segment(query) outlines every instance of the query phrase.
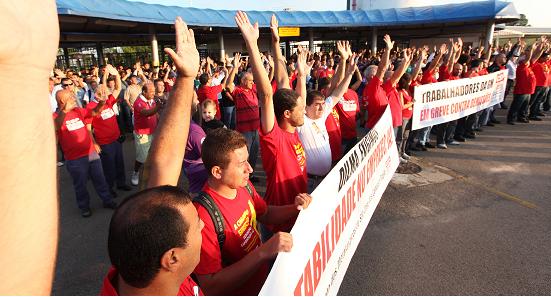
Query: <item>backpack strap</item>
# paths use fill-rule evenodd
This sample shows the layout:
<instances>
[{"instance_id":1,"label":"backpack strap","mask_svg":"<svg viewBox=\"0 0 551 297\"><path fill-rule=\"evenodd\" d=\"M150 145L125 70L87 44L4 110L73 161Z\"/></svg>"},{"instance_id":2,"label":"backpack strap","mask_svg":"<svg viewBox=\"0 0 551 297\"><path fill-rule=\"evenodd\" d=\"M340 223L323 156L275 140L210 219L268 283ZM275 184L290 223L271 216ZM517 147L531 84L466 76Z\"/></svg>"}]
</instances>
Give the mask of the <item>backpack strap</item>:
<instances>
[{"instance_id":1,"label":"backpack strap","mask_svg":"<svg viewBox=\"0 0 551 297\"><path fill-rule=\"evenodd\" d=\"M225 227L223 218L221 213L219 209L215 203L210 195L202 191L194 198L193 197L193 201L198 203L204 207L208 212L213 222L219 245L221 253L226 237L224 231L225 231Z\"/></svg>"},{"instance_id":2,"label":"backpack strap","mask_svg":"<svg viewBox=\"0 0 551 297\"><path fill-rule=\"evenodd\" d=\"M245 187L247 191L251 198L254 198L253 191L249 183L247 183Z\"/></svg>"}]
</instances>

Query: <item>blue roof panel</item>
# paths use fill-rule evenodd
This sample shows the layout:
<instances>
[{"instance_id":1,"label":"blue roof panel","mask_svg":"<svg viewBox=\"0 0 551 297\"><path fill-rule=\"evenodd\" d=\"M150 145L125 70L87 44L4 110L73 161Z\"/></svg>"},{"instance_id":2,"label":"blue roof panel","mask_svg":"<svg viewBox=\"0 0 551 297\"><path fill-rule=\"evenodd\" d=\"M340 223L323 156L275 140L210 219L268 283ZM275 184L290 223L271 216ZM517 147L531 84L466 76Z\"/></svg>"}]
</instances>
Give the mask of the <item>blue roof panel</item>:
<instances>
[{"instance_id":1,"label":"blue roof panel","mask_svg":"<svg viewBox=\"0 0 551 297\"><path fill-rule=\"evenodd\" d=\"M248 11L249 18L253 21L258 21L261 27L269 27L270 18L273 13L277 15L280 26L315 27L345 27L406 25L410 24L470 21L511 18L518 18L519 14L512 3L496 0L432 6L369 10L339 11ZM188 7L167 6L122 0L56 0L58 15L72 15L139 22L165 24L172 24L176 16L181 16L190 26L236 27L234 19L235 11L192 8Z\"/></svg>"}]
</instances>

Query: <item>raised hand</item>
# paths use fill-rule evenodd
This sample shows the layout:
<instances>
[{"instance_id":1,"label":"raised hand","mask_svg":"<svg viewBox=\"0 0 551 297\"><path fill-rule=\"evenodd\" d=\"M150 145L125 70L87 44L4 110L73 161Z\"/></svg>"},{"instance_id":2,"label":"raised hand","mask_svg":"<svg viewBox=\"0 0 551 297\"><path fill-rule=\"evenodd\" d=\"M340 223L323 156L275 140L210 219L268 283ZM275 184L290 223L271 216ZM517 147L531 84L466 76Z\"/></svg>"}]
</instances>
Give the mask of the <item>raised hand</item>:
<instances>
[{"instance_id":1,"label":"raised hand","mask_svg":"<svg viewBox=\"0 0 551 297\"><path fill-rule=\"evenodd\" d=\"M350 46L348 41L337 41L337 49L343 61L345 61L347 60L349 56L349 52Z\"/></svg>"},{"instance_id":2,"label":"raised hand","mask_svg":"<svg viewBox=\"0 0 551 297\"><path fill-rule=\"evenodd\" d=\"M114 75L114 76L118 75L118 71L110 64L107 64L106 66L106 70L110 75Z\"/></svg>"},{"instance_id":3,"label":"raised hand","mask_svg":"<svg viewBox=\"0 0 551 297\"><path fill-rule=\"evenodd\" d=\"M348 62L348 63L342 65L346 65L346 73L347 75L351 75L356 71L357 67L357 61L356 57L357 57L356 53L353 53ZM346 62L346 60L343 60L343 62Z\"/></svg>"},{"instance_id":4,"label":"raised hand","mask_svg":"<svg viewBox=\"0 0 551 297\"><path fill-rule=\"evenodd\" d=\"M272 35L272 42L277 43L279 43L280 39L278 29L278 22L277 18L274 13L271 18L270 25L270 27Z\"/></svg>"},{"instance_id":5,"label":"raised hand","mask_svg":"<svg viewBox=\"0 0 551 297\"><path fill-rule=\"evenodd\" d=\"M387 49L390 50L394 47L394 40L393 42L388 34L386 34L383 39L385 43Z\"/></svg>"},{"instance_id":6,"label":"raised hand","mask_svg":"<svg viewBox=\"0 0 551 297\"><path fill-rule=\"evenodd\" d=\"M249 43L252 43L257 41L259 37L259 30L258 23L257 21L254 25L250 22L248 17L246 13L242 11L238 11L236 14L235 19L236 23L240 30L245 41Z\"/></svg>"},{"instance_id":7,"label":"raised hand","mask_svg":"<svg viewBox=\"0 0 551 297\"><path fill-rule=\"evenodd\" d=\"M233 64L232 64L235 69L240 66L241 55L242 54L238 52L236 53L235 54L233 60Z\"/></svg>"},{"instance_id":8,"label":"raised hand","mask_svg":"<svg viewBox=\"0 0 551 297\"><path fill-rule=\"evenodd\" d=\"M307 67L306 63L308 52L304 50L303 49L300 45L298 48L297 62L297 66L296 66L298 73L299 76L305 76L309 73L306 73L306 69Z\"/></svg>"},{"instance_id":9,"label":"raised hand","mask_svg":"<svg viewBox=\"0 0 551 297\"><path fill-rule=\"evenodd\" d=\"M165 48L165 52L169 55L174 62L178 72L178 76L181 77L194 78L197 73L197 67L199 64L199 54L196 48L194 34L193 30L188 28L185 22L178 16L175 21L176 47L176 52L170 48Z\"/></svg>"},{"instance_id":10,"label":"raised hand","mask_svg":"<svg viewBox=\"0 0 551 297\"><path fill-rule=\"evenodd\" d=\"M444 54L446 53L447 49L447 45L448 44L445 43L441 44L441 45L439 49L439 53L443 55Z\"/></svg>"}]
</instances>

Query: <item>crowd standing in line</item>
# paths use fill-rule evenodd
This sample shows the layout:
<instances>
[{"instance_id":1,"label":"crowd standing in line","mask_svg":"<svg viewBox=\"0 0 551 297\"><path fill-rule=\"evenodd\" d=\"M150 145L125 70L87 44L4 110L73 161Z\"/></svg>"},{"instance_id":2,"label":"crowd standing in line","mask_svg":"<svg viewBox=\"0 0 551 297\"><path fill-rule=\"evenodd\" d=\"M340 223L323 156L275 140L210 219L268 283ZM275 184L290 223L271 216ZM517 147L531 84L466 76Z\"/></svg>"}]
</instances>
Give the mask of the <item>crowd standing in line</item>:
<instances>
[{"instance_id":1,"label":"crowd standing in line","mask_svg":"<svg viewBox=\"0 0 551 297\"><path fill-rule=\"evenodd\" d=\"M72 178L77 204L83 217L91 216L86 182L90 176L104 207L116 209L109 229L109 253L113 266L105 280L102 295L127 295L160 294L256 295L267 277L270 262L278 253L292 250L291 229L299 212L312 202L310 194L343 155L358 142L358 129L372 130L389 105L401 163L407 163L413 153L435 148L446 149L474 139L485 127L500 124L495 115L496 108L509 109L506 122L511 125L541 120L550 106L551 63L549 59L549 41L543 37L530 47L523 40L498 48L465 46L460 38L433 48L397 48L389 35L384 36L384 48L377 52L353 49L348 41L338 41L334 52L311 52L301 47L287 59L281 52L277 18L273 16L270 24L272 39L271 52L260 52L258 45L259 25L251 23L244 12L237 12L235 19L247 48L247 59L238 53L215 60L211 57L199 58L193 33L180 18L176 19L176 51L165 49L172 61L157 69L138 62L131 68L106 66L78 72L55 70L50 80L50 99L57 136L63 157L57 165L65 165ZM416 100L414 90L415 86L482 75L509 68L506 94L513 89L514 97L509 108L504 102L457 120L412 131L411 119ZM118 190L129 191L121 143L131 133L135 146L135 165L129 181L146 189L127 198L118 206L113 200ZM266 194L260 197L253 184L260 182L254 174L259 154L266 177ZM176 187L182 169L189 182L188 192ZM436 142L431 142L431 134L435 134Z\"/></svg>"}]
</instances>

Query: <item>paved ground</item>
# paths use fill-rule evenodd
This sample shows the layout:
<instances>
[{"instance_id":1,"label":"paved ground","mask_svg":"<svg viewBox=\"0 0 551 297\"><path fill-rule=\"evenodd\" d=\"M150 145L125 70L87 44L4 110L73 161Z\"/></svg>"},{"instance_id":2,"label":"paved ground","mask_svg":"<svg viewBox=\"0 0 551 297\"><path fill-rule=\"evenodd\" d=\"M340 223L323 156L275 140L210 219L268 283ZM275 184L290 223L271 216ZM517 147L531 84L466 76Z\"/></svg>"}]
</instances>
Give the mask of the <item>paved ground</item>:
<instances>
[{"instance_id":1,"label":"paved ground","mask_svg":"<svg viewBox=\"0 0 551 297\"><path fill-rule=\"evenodd\" d=\"M512 126L502 124L485 130L477 139L448 150L435 149L416 155L415 160L424 170L413 176L396 175L383 197L359 245L340 290L339 295L551 295L551 151L551 114L542 122ZM86 219L81 218L75 202L70 180L65 168L61 167L59 171L61 215L59 249L53 295L94 295L98 293L104 275L109 267L106 245L107 229L112 210L101 209L101 203L94 193L92 201L93 217ZM130 173L134 155L132 141L125 142L126 164Z\"/></svg>"}]
</instances>

